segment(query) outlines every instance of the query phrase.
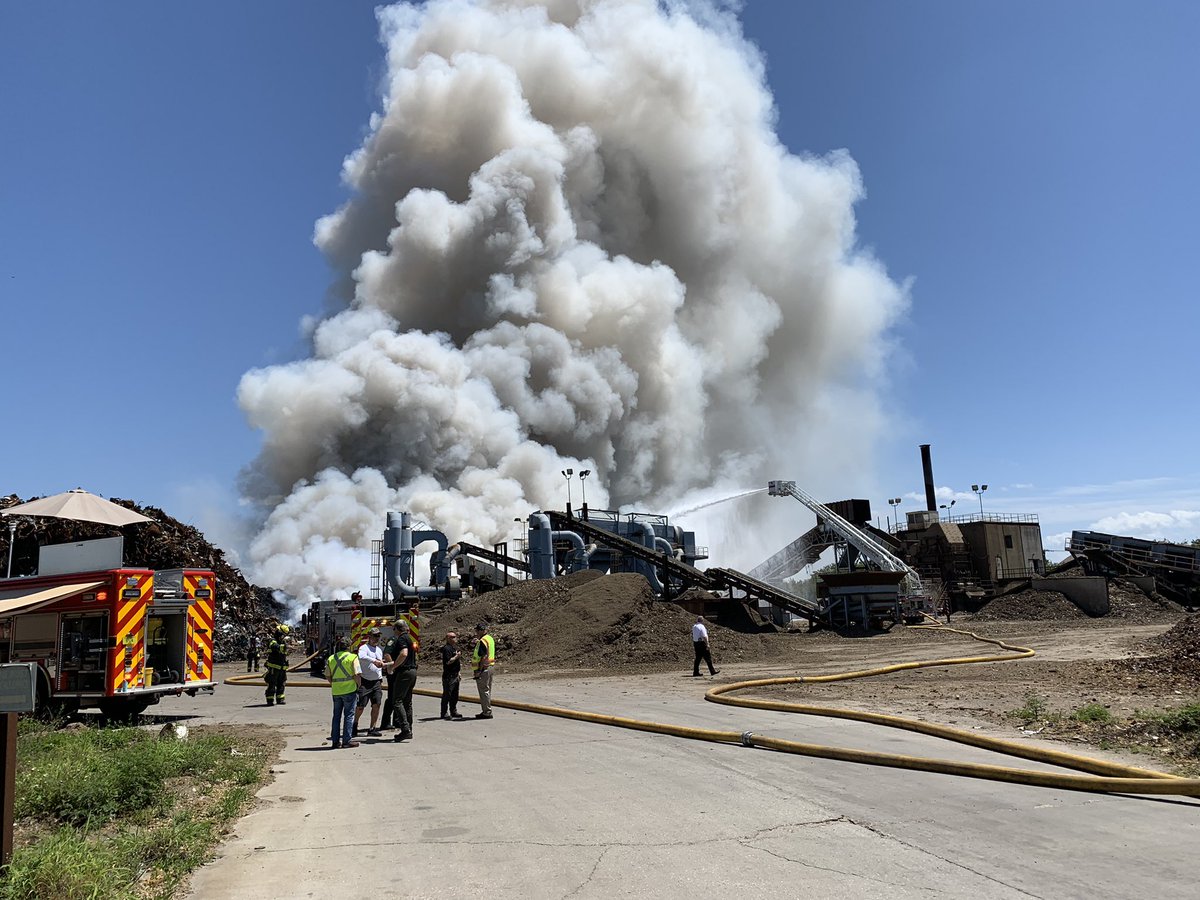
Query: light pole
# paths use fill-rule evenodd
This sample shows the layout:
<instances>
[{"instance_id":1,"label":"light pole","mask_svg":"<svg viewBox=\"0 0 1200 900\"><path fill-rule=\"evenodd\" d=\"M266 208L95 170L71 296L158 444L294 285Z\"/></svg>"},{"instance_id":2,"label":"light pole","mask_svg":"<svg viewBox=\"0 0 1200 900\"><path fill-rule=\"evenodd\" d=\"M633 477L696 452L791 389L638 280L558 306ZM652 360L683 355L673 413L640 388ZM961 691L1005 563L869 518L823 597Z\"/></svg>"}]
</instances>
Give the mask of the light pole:
<instances>
[{"instance_id":1,"label":"light pole","mask_svg":"<svg viewBox=\"0 0 1200 900\"><path fill-rule=\"evenodd\" d=\"M902 498L896 497L898 498L889 498L887 501L892 508L892 517L898 530L899 523L898 514L898 506L902 503Z\"/></svg>"},{"instance_id":2,"label":"light pole","mask_svg":"<svg viewBox=\"0 0 1200 900\"><path fill-rule=\"evenodd\" d=\"M562 471L561 473L566 480L568 495L567 512L568 518L571 514L571 491L570 487L571 483L571 479L574 474L574 470L571 467Z\"/></svg>"},{"instance_id":3,"label":"light pole","mask_svg":"<svg viewBox=\"0 0 1200 900\"><path fill-rule=\"evenodd\" d=\"M948 517L949 511L956 503L957 499L952 499L949 504L941 504L939 509L943 509L947 511L946 514Z\"/></svg>"},{"instance_id":4,"label":"light pole","mask_svg":"<svg viewBox=\"0 0 1200 900\"><path fill-rule=\"evenodd\" d=\"M586 478L592 474L590 470L581 470L579 473L579 478L581 482L581 504L585 519L587 509L585 483Z\"/></svg>"},{"instance_id":5,"label":"light pole","mask_svg":"<svg viewBox=\"0 0 1200 900\"><path fill-rule=\"evenodd\" d=\"M982 494L988 489L988 484L977 485L979 484L972 484L971 489L976 495L979 500L981 517L983 514Z\"/></svg>"}]
</instances>

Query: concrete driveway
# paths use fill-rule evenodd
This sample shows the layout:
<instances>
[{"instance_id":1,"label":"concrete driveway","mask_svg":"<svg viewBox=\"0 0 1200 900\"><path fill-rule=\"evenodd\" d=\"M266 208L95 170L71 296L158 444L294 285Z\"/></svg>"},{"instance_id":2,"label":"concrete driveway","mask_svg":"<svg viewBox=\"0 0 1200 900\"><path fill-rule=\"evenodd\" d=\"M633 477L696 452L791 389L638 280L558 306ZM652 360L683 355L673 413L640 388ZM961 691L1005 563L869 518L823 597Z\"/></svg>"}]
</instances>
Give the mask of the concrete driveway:
<instances>
[{"instance_id":1,"label":"concrete driveway","mask_svg":"<svg viewBox=\"0 0 1200 900\"><path fill-rule=\"evenodd\" d=\"M194 875L194 898L322 898L379 890L389 897L581 898L690 896L899 898L927 896L1086 898L1193 897L1200 877L1200 802L1090 795L883 769L660 736L499 709L490 722L471 719L477 707L463 704L464 721L440 721L437 700L418 696L416 739L402 744L366 738L358 750L328 750L329 691L291 688L287 707L267 709L260 689L221 686L215 696L164 702L161 713L197 714L200 721L280 723L288 741L275 777L215 860ZM708 680L677 675L543 680L497 675L495 696L695 726L755 732L813 742L1016 765L1021 762L915 735L846 722L730 708L701 701ZM437 688L436 679L424 677L418 687ZM736 666L718 677L737 678Z\"/></svg>"}]
</instances>

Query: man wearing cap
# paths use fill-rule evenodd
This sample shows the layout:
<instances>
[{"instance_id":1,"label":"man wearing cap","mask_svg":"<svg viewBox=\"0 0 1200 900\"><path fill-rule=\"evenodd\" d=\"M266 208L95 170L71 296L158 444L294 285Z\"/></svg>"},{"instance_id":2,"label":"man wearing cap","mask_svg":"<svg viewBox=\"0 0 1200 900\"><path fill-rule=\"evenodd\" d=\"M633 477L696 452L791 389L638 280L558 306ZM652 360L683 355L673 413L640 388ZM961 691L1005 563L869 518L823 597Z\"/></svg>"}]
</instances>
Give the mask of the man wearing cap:
<instances>
[{"instance_id":1,"label":"man wearing cap","mask_svg":"<svg viewBox=\"0 0 1200 900\"><path fill-rule=\"evenodd\" d=\"M369 701L371 706L370 727L366 733L371 736L382 736L378 726L383 689L382 685L388 661L380 645L381 631L377 626L369 630L367 642L361 645L358 652L358 657L361 669L361 685L359 689L355 721L354 734L358 733L359 725L365 706Z\"/></svg>"},{"instance_id":2,"label":"man wearing cap","mask_svg":"<svg viewBox=\"0 0 1200 900\"><path fill-rule=\"evenodd\" d=\"M333 651L326 660L325 669L329 676L333 702L333 712L331 732L332 749L359 747L358 743L352 739L352 726L357 706L357 693L361 685L361 670L358 657L347 650L345 638L339 635L335 639Z\"/></svg>"},{"instance_id":3,"label":"man wearing cap","mask_svg":"<svg viewBox=\"0 0 1200 900\"><path fill-rule=\"evenodd\" d=\"M495 640L488 632L485 625L479 623L475 628L476 643L472 656L473 669L482 711L474 717L478 719L492 719L491 702L491 692L495 659Z\"/></svg>"}]
</instances>

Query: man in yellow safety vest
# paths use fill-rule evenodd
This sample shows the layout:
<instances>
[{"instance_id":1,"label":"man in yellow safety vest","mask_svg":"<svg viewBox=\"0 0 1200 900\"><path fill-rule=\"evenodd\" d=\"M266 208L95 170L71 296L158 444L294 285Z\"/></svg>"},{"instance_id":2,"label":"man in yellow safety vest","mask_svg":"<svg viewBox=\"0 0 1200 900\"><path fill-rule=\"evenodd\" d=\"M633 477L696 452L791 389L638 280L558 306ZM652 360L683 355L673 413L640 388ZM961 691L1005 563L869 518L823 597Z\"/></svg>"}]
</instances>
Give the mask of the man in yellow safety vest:
<instances>
[{"instance_id":1,"label":"man in yellow safety vest","mask_svg":"<svg viewBox=\"0 0 1200 900\"><path fill-rule=\"evenodd\" d=\"M492 719L491 702L491 693L495 660L495 642L493 637L489 634L485 625L479 623L475 628L476 644L472 654L472 664L482 710L475 719Z\"/></svg>"},{"instance_id":2,"label":"man in yellow safety vest","mask_svg":"<svg viewBox=\"0 0 1200 900\"><path fill-rule=\"evenodd\" d=\"M333 712L331 732L332 749L359 747L359 743L351 739L357 703L357 696L361 681L361 668L357 655L348 651L344 637L338 636L335 640L333 652L327 659L325 670L330 681L333 703Z\"/></svg>"}]
</instances>

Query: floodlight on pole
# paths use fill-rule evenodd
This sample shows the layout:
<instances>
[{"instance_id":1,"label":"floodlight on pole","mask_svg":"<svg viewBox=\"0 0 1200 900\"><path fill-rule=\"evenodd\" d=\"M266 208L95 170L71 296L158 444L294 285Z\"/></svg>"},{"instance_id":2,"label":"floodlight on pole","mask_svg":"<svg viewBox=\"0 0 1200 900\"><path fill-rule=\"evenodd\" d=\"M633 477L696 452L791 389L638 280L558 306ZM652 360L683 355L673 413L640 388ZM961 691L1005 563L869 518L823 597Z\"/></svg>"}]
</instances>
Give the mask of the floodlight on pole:
<instances>
[{"instance_id":1,"label":"floodlight on pole","mask_svg":"<svg viewBox=\"0 0 1200 900\"><path fill-rule=\"evenodd\" d=\"M887 501L892 508L893 513L892 517L895 521L897 530L899 526L898 507L902 502L902 498L898 497L894 498L889 498Z\"/></svg>"},{"instance_id":2,"label":"floodlight on pole","mask_svg":"<svg viewBox=\"0 0 1200 900\"><path fill-rule=\"evenodd\" d=\"M561 473L566 480L568 495L567 512L570 516L571 508L571 479L574 474L572 467L561 471Z\"/></svg>"},{"instance_id":3,"label":"floodlight on pole","mask_svg":"<svg viewBox=\"0 0 1200 900\"><path fill-rule=\"evenodd\" d=\"M581 482L581 502L584 507L586 507L586 497L585 482L586 478L592 474L591 470L581 470L579 473L579 478Z\"/></svg>"},{"instance_id":4,"label":"floodlight on pole","mask_svg":"<svg viewBox=\"0 0 1200 900\"><path fill-rule=\"evenodd\" d=\"M948 504L941 504L939 508L947 511L945 515L949 515L949 510L955 505L957 501L956 499L952 499Z\"/></svg>"},{"instance_id":5,"label":"floodlight on pole","mask_svg":"<svg viewBox=\"0 0 1200 900\"><path fill-rule=\"evenodd\" d=\"M980 507L980 514L983 515L983 510L982 495L988 488L988 484L972 484L971 489L976 495L979 501Z\"/></svg>"}]
</instances>

